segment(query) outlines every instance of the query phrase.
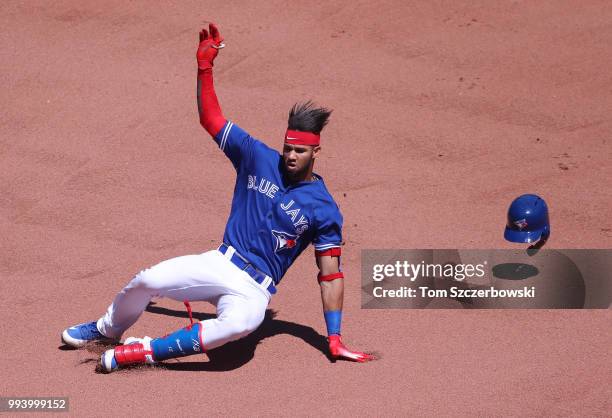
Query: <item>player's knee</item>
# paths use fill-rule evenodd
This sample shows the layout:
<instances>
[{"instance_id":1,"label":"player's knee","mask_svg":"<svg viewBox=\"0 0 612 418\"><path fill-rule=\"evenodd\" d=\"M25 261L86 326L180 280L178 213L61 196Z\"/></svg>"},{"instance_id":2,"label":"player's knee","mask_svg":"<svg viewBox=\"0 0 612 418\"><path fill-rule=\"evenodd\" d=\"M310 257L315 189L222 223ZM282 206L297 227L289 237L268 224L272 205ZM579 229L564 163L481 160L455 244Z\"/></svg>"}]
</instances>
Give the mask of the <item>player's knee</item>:
<instances>
[{"instance_id":1,"label":"player's knee","mask_svg":"<svg viewBox=\"0 0 612 418\"><path fill-rule=\"evenodd\" d=\"M251 333L255 328L251 326L249 322L245 320L237 320L230 323L230 332L233 340L241 338Z\"/></svg>"},{"instance_id":2,"label":"player's knee","mask_svg":"<svg viewBox=\"0 0 612 418\"><path fill-rule=\"evenodd\" d=\"M158 288L159 281L154 272L150 269L145 269L136 274L127 287L136 288L142 290L154 290Z\"/></svg>"},{"instance_id":3,"label":"player's knee","mask_svg":"<svg viewBox=\"0 0 612 418\"><path fill-rule=\"evenodd\" d=\"M223 321L226 325L231 336L232 340L236 340L246 336L256 330L261 322L262 321L258 321L247 313L236 314L230 315L223 319Z\"/></svg>"}]
</instances>

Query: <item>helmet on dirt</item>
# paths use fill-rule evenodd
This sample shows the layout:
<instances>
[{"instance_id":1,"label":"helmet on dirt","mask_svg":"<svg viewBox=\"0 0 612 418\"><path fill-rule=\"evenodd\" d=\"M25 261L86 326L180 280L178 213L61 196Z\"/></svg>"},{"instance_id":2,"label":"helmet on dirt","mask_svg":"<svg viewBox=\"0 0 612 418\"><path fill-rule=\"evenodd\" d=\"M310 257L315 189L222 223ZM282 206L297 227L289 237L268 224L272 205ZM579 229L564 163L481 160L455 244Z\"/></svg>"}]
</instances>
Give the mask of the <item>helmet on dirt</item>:
<instances>
[{"instance_id":1,"label":"helmet on dirt","mask_svg":"<svg viewBox=\"0 0 612 418\"><path fill-rule=\"evenodd\" d=\"M547 206L545 201L539 196L532 194L526 194L520 196L513 201L508 209L507 222L504 235L505 239L512 242L523 243L531 243L543 239L547 239L550 233L550 226Z\"/></svg>"}]
</instances>

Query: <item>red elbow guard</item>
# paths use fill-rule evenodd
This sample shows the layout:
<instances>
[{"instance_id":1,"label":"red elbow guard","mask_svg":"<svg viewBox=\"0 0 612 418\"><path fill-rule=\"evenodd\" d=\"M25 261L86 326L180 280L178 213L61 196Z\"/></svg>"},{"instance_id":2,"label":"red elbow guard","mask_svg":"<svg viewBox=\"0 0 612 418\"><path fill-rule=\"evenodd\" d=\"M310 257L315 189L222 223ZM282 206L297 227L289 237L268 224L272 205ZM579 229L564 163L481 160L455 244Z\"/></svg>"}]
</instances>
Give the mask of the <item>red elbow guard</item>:
<instances>
[{"instance_id":1,"label":"red elbow guard","mask_svg":"<svg viewBox=\"0 0 612 418\"><path fill-rule=\"evenodd\" d=\"M331 257L337 256L337 257L341 256L341 248L339 247L336 247L328 249L319 251L315 250L315 255L318 256L333 256Z\"/></svg>"},{"instance_id":2,"label":"red elbow guard","mask_svg":"<svg viewBox=\"0 0 612 418\"><path fill-rule=\"evenodd\" d=\"M319 283L325 281L331 281L344 278L343 272L336 272L338 273L333 273L326 275L321 275L321 273L319 273L317 277Z\"/></svg>"}]
</instances>

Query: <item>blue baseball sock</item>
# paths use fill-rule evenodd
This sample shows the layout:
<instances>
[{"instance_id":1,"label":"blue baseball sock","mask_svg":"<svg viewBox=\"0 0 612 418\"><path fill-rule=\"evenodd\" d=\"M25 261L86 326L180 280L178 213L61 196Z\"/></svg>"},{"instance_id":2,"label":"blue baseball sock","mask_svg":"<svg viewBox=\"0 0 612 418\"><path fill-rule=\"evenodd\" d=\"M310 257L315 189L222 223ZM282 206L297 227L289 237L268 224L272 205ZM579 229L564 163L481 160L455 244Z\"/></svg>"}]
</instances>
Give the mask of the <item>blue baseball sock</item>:
<instances>
[{"instance_id":1,"label":"blue baseball sock","mask_svg":"<svg viewBox=\"0 0 612 418\"><path fill-rule=\"evenodd\" d=\"M168 359L181 357L196 354L203 353L204 349L202 346L201 335L202 323L196 323L192 325L176 331L164 337L158 338L151 341L151 348L155 361L162 361Z\"/></svg>"}]
</instances>

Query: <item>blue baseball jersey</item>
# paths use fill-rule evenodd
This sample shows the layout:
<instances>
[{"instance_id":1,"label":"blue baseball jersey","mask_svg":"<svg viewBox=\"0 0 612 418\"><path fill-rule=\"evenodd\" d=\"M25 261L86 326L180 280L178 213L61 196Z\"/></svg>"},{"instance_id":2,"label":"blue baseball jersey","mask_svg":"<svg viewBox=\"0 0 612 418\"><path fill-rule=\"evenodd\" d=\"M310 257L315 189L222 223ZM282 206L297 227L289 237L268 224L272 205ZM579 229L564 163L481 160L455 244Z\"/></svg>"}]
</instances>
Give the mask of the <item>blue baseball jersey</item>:
<instances>
[{"instance_id":1,"label":"blue baseball jersey","mask_svg":"<svg viewBox=\"0 0 612 418\"><path fill-rule=\"evenodd\" d=\"M312 242L317 250L324 250L341 246L342 238L341 234L343 218L337 205L327 189L322 178L313 173L313 181L307 181L291 184L283 174L283 160L280 154L252 136L230 121L227 121L224 127L214 138L221 149L231 161L237 173L231 210L223 238L225 243L232 246L256 267L268 275L278 284L288 269L305 248Z\"/></svg>"}]
</instances>

